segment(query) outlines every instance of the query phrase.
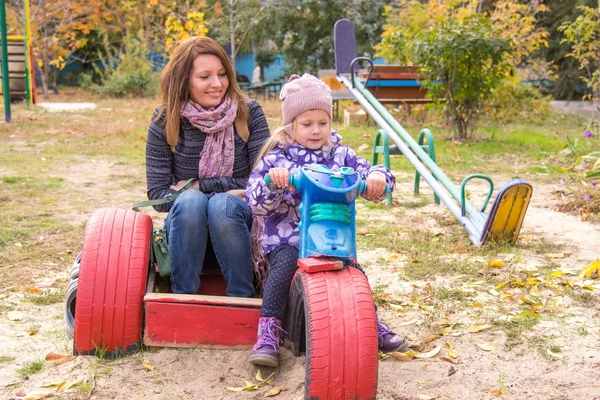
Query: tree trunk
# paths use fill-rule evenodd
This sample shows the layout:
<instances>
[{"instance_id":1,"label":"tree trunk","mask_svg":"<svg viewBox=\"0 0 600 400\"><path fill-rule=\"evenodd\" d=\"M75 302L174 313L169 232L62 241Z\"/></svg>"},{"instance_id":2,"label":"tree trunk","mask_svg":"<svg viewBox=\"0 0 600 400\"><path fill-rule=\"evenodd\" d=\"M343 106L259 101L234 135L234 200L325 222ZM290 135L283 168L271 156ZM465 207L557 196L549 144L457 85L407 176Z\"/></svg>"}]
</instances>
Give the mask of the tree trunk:
<instances>
[{"instance_id":1,"label":"tree trunk","mask_svg":"<svg viewBox=\"0 0 600 400\"><path fill-rule=\"evenodd\" d=\"M48 88L49 70L48 65L49 61L48 52L48 39L46 26L47 20L47 16L46 3L45 1L41 4L43 11L44 30L43 41L43 48L42 55L43 69L41 78L42 82L42 86L44 99L49 99Z\"/></svg>"}]
</instances>

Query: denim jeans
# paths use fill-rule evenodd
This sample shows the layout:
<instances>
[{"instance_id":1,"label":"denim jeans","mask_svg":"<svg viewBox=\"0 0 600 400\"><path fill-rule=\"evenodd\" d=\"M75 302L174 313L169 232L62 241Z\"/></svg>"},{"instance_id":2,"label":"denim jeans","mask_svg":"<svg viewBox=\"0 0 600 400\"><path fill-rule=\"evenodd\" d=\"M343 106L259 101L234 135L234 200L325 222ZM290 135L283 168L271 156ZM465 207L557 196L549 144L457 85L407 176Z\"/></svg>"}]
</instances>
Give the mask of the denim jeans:
<instances>
[{"instance_id":1,"label":"denim jeans","mask_svg":"<svg viewBox=\"0 0 600 400\"><path fill-rule=\"evenodd\" d=\"M250 230L252 223L252 214L244 201L237 197L226 193L219 193L209 198L203 193L197 190L187 190L177 197L165 221L171 266L171 285L173 293L182 293L195 294L200 286L200 273L202 269L209 237L227 286L226 295L236 297L251 297L254 293Z\"/></svg>"}]
</instances>

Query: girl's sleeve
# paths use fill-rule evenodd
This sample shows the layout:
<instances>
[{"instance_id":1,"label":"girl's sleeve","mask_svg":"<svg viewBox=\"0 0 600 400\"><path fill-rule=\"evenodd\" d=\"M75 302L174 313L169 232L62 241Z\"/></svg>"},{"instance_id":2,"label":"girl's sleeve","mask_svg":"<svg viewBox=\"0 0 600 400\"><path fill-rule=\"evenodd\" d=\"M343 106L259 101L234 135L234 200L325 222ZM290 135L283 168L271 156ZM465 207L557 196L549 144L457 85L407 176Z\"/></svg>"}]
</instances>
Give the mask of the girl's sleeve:
<instances>
[{"instance_id":1,"label":"girl's sleeve","mask_svg":"<svg viewBox=\"0 0 600 400\"><path fill-rule=\"evenodd\" d=\"M164 116L158 117L158 112L159 108L157 108L154 113L150 123L146 144L146 167L147 195L150 200L161 199L173 191L169 187L173 184L172 180L173 172L172 159L173 157L171 149L167 142L164 127ZM168 212L172 204L168 203L153 207L160 212Z\"/></svg>"},{"instance_id":2,"label":"girl's sleeve","mask_svg":"<svg viewBox=\"0 0 600 400\"><path fill-rule=\"evenodd\" d=\"M384 176L390 189L389 193L373 199L364 197L366 200L380 201L384 200L390 194L394 191L396 181L394 176L389 169L382 165L371 166L367 160L357 155L354 150L346 146L347 151L345 161L345 166L351 167L358 172L363 180L367 180L368 176L374 173L378 173Z\"/></svg>"},{"instance_id":3,"label":"girl's sleeve","mask_svg":"<svg viewBox=\"0 0 600 400\"><path fill-rule=\"evenodd\" d=\"M286 189L276 187L272 184L269 185L265 184L264 179L269 170L274 167L275 154L269 153L260 160L256 167L252 172L248 180L248 184L246 190L245 200L254 215L267 217L280 206L284 193Z\"/></svg>"}]
</instances>

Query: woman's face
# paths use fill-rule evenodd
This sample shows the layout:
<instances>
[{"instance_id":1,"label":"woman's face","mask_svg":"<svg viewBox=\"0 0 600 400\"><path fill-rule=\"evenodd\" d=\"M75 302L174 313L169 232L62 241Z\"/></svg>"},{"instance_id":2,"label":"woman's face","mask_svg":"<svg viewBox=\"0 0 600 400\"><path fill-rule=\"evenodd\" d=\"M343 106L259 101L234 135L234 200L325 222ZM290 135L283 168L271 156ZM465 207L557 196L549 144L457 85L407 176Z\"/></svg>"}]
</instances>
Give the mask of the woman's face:
<instances>
[{"instance_id":1,"label":"woman's face","mask_svg":"<svg viewBox=\"0 0 600 400\"><path fill-rule=\"evenodd\" d=\"M294 122L294 140L299 144L307 148L314 150L320 149L323 146L329 141L331 134L331 123L329 115L323 110L317 109L313 109L302 113L297 116Z\"/></svg>"},{"instance_id":2,"label":"woman's face","mask_svg":"<svg viewBox=\"0 0 600 400\"><path fill-rule=\"evenodd\" d=\"M218 106L222 101L227 91L229 84L229 80L224 67L221 61L217 56L210 54L200 54L194 60L189 81L189 91L191 100L206 109Z\"/></svg>"}]
</instances>

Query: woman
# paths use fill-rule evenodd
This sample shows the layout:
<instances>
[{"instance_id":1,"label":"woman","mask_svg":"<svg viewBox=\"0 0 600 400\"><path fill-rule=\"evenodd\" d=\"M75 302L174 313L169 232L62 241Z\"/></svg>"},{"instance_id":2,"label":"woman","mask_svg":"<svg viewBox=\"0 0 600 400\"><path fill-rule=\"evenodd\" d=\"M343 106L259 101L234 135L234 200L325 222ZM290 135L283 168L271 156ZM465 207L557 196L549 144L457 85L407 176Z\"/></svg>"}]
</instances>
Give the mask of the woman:
<instances>
[{"instance_id":1,"label":"woman","mask_svg":"<svg viewBox=\"0 0 600 400\"><path fill-rule=\"evenodd\" d=\"M173 293L196 293L200 286L200 276L207 247L212 247L227 284L226 295L250 298L254 293L251 237L252 214L244 200L245 187L258 153L269 135L267 122L259 103L245 98L236 82L234 71L224 50L218 43L208 37L190 37L177 47L161 76L162 105L155 110L149 129L146 153L148 199L161 199L171 192L181 189L189 178L196 178L191 187L176 198L174 202L154 207L159 211L169 213L165 221L172 273L170 279Z\"/></svg>"}]
</instances>

